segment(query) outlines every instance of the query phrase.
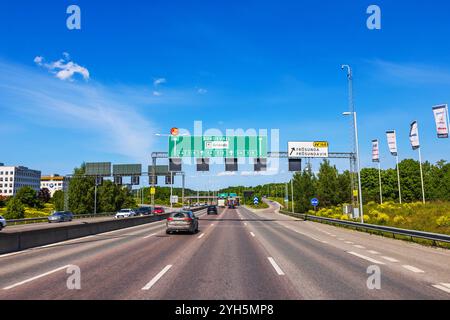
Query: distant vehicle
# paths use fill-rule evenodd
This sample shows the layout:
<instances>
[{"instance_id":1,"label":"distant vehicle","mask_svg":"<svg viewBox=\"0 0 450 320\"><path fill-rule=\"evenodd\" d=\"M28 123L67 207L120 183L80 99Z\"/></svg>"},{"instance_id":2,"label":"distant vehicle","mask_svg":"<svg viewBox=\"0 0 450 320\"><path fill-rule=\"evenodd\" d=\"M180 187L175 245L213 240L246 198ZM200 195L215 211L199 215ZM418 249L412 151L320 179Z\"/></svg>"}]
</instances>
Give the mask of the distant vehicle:
<instances>
[{"instance_id":1,"label":"distant vehicle","mask_svg":"<svg viewBox=\"0 0 450 320\"><path fill-rule=\"evenodd\" d=\"M208 205L207 211L207 215L214 214L216 214L217 216L218 212L217 207L214 205L210 205L209 207Z\"/></svg>"},{"instance_id":2,"label":"distant vehicle","mask_svg":"<svg viewBox=\"0 0 450 320\"><path fill-rule=\"evenodd\" d=\"M116 219L121 218L123 218L132 217L136 215L135 211L132 209L122 209L116 213L115 217Z\"/></svg>"},{"instance_id":3,"label":"distant vehicle","mask_svg":"<svg viewBox=\"0 0 450 320\"><path fill-rule=\"evenodd\" d=\"M189 211L190 210L190 206L186 205L182 207L182 211L183 210Z\"/></svg>"},{"instance_id":4,"label":"distant vehicle","mask_svg":"<svg viewBox=\"0 0 450 320\"><path fill-rule=\"evenodd\" d=\"M230 209L235 209L235 204L233 202L229 202L228 207Z\"/></svg>"},{"instance_id":5,"label":"distant vehicle","mask_svg":"<svg viewBox=\"0 0 450 320\"><path fill-rule=\"evenodd\" d=\"M161 215L165 213L165 211L163 207L155 207L153 211L153 214L157 215Z\"/></svg>"},{"instance_id":6,"label":"distant vehicle","mask_svg":"<svg viewBox=\"0 0 450 320\"><path fill-rule=\"evenodd\" d=\"M5 226L6 228L6 224L7 224L5 219L1 216L0 217L0 230L2 230Z\"/></svg>"},{"instance_id":7,"label":"distant vehicle","mask_svg":"<svg viewBox=\"0 0 450 320\"><path fill-rule=\"evenodd\" d=\"M193 234L198 232L198 227L199 223L197 218L192 211L181 211L179 212L175 212L170 215L167 219L166 224L166 233L169 234L173 232L189 232Z\"/></svg>"},{"instance_id":8,"label":"distant vehicle","mask_svg":"<svg viewBox=\"0 0 450 320\"><path fill-rule=\"evenodd\" d=\"M221 207L225 207L225 199L218 199L218 206Z\"/></svg>"},{"instance_id":9,"label":"distant vehicle","mask_svg":"<svg viewBox=\"0 0 450 320\"><path fill-rule=\"evenodd\" d=\"M67 211L59 211L55 212L47 218L49 223L60 222L72 221L73 219L73 215L71 212Z\"/></svg>"},{"instance_id":10,"label":"distant vehicle","mask_svg":"<svg viewBox=\"0 0 450 320\"><path fill-rule=\"evenodd\" d=\"M144 216L151 215L152 211L150 207L141 207L134 210L135 211L135 215L138 216Z\"/></svg>"}]
</instances>

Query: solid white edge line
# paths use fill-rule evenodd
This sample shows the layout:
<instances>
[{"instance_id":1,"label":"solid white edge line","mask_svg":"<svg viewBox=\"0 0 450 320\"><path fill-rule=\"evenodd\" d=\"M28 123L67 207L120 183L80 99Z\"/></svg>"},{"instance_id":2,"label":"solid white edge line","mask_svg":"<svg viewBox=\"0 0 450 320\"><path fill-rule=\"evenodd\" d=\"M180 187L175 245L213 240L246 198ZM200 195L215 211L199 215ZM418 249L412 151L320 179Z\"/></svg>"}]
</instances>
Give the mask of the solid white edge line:
<instances>
[{"instance_id":1,"label":"solid white edge line","mask_svg":"<svg viewBox=\"0 0 450 320\"><path fill-rule=\"evenodd\" d=\"M255 234L252 232L250 232L251 236L254 237L255 237Z\"/></svg>"},{"instance_id":2,"label":"solid white edge line","mask_svg":"<svg viewBox=\"0 0 450 320\"><path fill-rule=\"evenodd\" d=\"M381 253L378 252L373 250L368 250L369 253L377 255Z\"/></svg>"},{"instance_id":3,"label":"solid white edge line","mask_svg":"<svg viewBox=\"0 0 450 320\"><path fill-rule=\"evenodd\" d=\"M143 239L146 239L153 236L157 234L158 233L153 233L149 235L143 237Z\"/></svg>"},{"instance_id":4,"label":"solid white edge line","mask_svg":"<svg viewBox=\"0 0 450 320\"><path fill-rule=\"evenodd\" d=\"M433 287L441 290L447 293L450 293L450 284L448 283L439 283L441 284L432 285Z\"/></svg>"},{"instance_id":5,"label":"solid white edge line","mask_svg":"<svg viewBox=\"0 0 450 320\"><path fill-rule=\"evenodd\" d=\"M151 281L142 288L142 290L149 290L164 274L173 266L171 265L167 265L164 269L159 272Z\"/></svg>"},{"instance_id":6,"label":"solid white edge line","mask_svg":"<svg viewBox=\"0 0 450 320\"><path fill-rule=\"evenodd\" d=\"M355 252L348 251L347 253L351 254L352 255L356 256L360 258L376 264L384 265L385 263L379 261L363 255L359 254Z\"/></svg>"},{"instance_id":7,"label":"solid white edge line","mask_svg":"<svg viewBox=\"0 0 450 320\"><path fill-rule=\"evenodd\" d=\"M422 270L413 266L409 265L402 265L402 267L406 269L415 273L424 273L426 272Z\"/></svg>"},{"instance_id":8,"label":"solid white edge line","mask_svg":"<svg viewBox=\"0 0 450 320\"><path fill-rule=\"evenodd\" d=\"M199 235L198 238L199 239L200 239L206 234L204 233L203 233Z\"/></svg>"},{"instance_id":9,"label":"solid white edge line","mask_svg":"<svg viewBox=\"0 0 450 320\"><path fill-rule=\"evenodd\" d=\"M68 268L71 265L65 265L65 266L55 269L39 275L25 280L9 286L8 286L2 289L4 290L8 290L13 288L30 282L35 280L46 276L51 274Z\"/></svg>"},{"instance_id":10,"label":"solid white edge line","mask_svg":"<svg viewBox=\"0 0 450 320\"><path fill-rule=\"evenodd\" d=\"M285 274L272 257L268 257L268 259L271 264L275 270L278 274L279 275L285 275Z\"/></svg>"}]
</instances>

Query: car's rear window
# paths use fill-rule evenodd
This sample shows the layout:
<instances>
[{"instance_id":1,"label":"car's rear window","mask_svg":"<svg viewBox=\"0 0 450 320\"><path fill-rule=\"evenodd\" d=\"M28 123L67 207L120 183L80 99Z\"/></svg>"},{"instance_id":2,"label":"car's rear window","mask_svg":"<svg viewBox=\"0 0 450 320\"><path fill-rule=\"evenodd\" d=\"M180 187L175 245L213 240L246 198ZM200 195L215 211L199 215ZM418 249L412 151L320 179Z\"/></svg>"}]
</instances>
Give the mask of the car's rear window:
<instances>
[{"instance_id":1,"label":"car's rear window","mask_svg":"<svg viewBox=\"0 0 450 320\"><path fill-rule=\"evenodd\" d=\"M178 213L173 213L172 216L174 218L182 218L189 217L189 213L185 212L176 212Z\"/></svg>"}]
</instances>

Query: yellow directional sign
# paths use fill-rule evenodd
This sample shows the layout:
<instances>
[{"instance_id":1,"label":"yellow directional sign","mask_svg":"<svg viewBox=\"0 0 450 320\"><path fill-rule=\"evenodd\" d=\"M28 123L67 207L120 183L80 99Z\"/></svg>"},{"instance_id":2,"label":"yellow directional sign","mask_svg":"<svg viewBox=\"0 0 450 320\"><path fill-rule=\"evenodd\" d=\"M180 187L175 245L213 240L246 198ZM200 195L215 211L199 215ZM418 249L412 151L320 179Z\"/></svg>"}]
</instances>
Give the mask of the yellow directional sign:
<instances>
[{"instance_id":1,"label":"yellow directional sign","mask_svg":"<svg viewBox=\"0 0 450 320\"><path fill-rule=\"evenodd\" d=\"M353 190L353 195L354 197L358 197L358 190Z\"/></svg>"},{"instance_id":2,"label":"yellow directional sign","mask_svg":"<svg viewBox=\"0 0 450 320\"><path fill-rule=\"evenodd\" d=\"M156 193L156 189L153 187L150 188L150 193L151 195L155 195Z\"/></svg>"}]
</instances>

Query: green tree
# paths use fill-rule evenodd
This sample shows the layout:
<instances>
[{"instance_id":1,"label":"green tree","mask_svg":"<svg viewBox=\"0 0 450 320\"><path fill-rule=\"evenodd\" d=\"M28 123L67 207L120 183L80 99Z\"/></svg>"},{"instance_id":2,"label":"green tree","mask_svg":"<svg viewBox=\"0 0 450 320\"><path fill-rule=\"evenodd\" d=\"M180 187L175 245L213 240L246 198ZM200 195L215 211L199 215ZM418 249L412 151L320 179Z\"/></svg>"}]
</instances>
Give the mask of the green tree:
<instances>
[{"instance_id":1,"label":"green tree","mask_svg":"<svg viewBox=\"0 0 450 320\"><path fill-rule=\"evenodd\" d=\"M63 211L64 209L64 192L61 190L59 190L55 192L51 200L51 201L54 205L55 210L58 211Z\"/></svg>"},{"instance_id":2,"label":"green tree","mask_svg":"<svg viewBox=\"0 0 450 320\"><path fill-rule=\"evenodd\" d=\"M23 204L29 207L36 208L42 207L42 203L38 200L37 194L35 190L28 186L23 186L25 187L20 188L17 193L16 196L20 201Z\"/></svg>"},{"instance_id":3,"label":"green tree","mask_svg":"<svg viewBox=\"0 0 450 320\"><path fill-rule=\"evenodd\" d=\"M15 197L10 198L7 204L5 218L8 219L21 219L25 218L25 209L23 204L17 196Z\"/></svg>"},{"instance_id":4,"label":"green tree","mask_svg":"<svg viewBox=\"0 0 450 320\"><path fill-rule=\"evenodd\" d=\"M49 189L45 188L43 188L39 190L37 198L38 198L41 203L48 203L50 201L51 197L51 195Z\"/></svg>"},{"instance_id":5,"label":"green tree","mask_svg":"<svg viewBox=\"0 0 450 320\"><path fill-rule=\"evenodd\" d=\"M319 199L322 206L333 206L339 204L339 198L338 189L339 185L338 180L338 172L335 166L331 166L329 160L324 160L321 164L319 169L317 185L317 195Z\"/></svg>"},{"instance_id":6,"label":"green tree","mask_svg":"<svg viewBox=\"0 0 450 320\"><path fill-rule=\"evenodd\" d=\"M95 180L93 177L85 177L85 164L82 164L80 168L75 168L74 171L73 177L70 179L68 192L69 198L69 210L76 214L86 214L93 213L94 209L94 202Z\"/></svg>"}]
</instances>

